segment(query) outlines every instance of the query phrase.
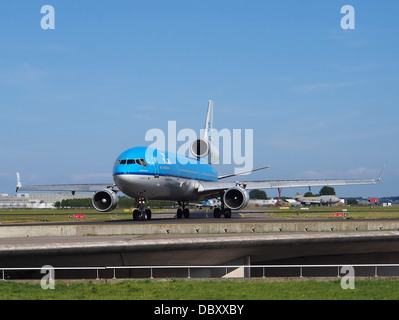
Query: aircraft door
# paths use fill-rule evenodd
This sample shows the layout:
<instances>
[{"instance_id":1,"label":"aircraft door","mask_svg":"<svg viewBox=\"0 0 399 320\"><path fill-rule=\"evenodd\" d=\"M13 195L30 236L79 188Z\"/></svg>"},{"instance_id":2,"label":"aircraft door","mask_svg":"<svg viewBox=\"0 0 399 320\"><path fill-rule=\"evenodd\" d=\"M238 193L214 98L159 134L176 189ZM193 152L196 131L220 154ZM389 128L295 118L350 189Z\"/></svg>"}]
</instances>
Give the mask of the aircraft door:
<instances>
[{"instance_id":1,"label":"aircraft door","mask_svg":"<svg viewBox=\"0 0 399 320\"><path fill-rule=\"evenodd\" d=\"M152 158L152 160L154 168L154 178L159 178L159 166L155 158Z\"/></svg>"}]
</instances>

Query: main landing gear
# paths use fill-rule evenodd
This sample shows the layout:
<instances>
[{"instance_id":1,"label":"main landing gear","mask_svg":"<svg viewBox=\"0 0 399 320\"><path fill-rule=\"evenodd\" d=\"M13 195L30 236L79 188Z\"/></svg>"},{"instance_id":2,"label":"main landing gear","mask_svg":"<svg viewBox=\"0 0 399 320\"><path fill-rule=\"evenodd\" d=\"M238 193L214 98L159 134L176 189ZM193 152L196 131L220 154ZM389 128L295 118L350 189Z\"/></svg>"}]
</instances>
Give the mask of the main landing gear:
<instances>
[{"instance_id":1,"label":"main landing gear","mask_svg":"<svg viewBox=\"0 0 399 320\"><path fill-rule=\"evenodd\" d=\"M144 209L144 204L145 206L146 201L144 198L140 198L136 200L137 202L137 210L136 208L133 212L133 220L138 221L150 220L151 218L151 210L149 209Z\"/></svg>"},{"instance_id":2,"label":"main landing gear","mask_svg":"<svg viewBox=\"0 0 399 320\"><path fill-rule=\"evenodd\" d=\"M231 218L231 209L226 207L225 208L225 204L223 200L223 195L220 196L221 200L221 205L220 209L219 207L214 208L214 218L221 218L222 214L224 217L225 218Z\"/></svg>"},{"instance_id":3,"label":"main landing gear","mask_svg":"<svg viewBox=\"0 0 399 320\"><path fill-rule=\"evenodd\" d=\"M215 208L214 211L214 218L220 218L223 214L225 218L231 218L231 209L227 208Z\"/></svg>"},{"instance_id":4,"label":"main landing gear","mask_svg":"<svg viewBox=\"0 0 399 320\"><path fill-rule=\"evenodd\" d=\"M190 212L188 208L186 208L187 202L182 201L178 201L179 208L177 210L177 218L180 219L184 217L186 219L188 219L190 216Z\"/></svg>"},{"instance_id":5,"label":"main landing gear","mask_svg":"<svg viewBox=\"0 0 399 320\"><path fill-rule=\"evenodd\" d=\"M186 208L186 207L188 203L184 201L178 201L179 208L177 210L177 219L181 219L183 218L188 219L190 216L190 212L188 208ZM226 208L222 200L221 207L221 208L218 207L214 208L214 218L221 218L222 214L225 218L231 218L231 210L232 209Z\"/></svg>"}]
</instances>

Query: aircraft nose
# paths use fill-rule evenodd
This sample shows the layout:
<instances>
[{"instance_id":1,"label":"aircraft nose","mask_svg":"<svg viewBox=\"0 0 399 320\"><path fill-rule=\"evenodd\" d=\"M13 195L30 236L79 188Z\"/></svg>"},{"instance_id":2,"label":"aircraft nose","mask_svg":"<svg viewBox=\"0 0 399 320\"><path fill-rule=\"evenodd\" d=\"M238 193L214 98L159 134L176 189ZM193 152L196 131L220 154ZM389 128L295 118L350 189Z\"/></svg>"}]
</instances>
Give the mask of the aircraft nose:
<instances>
[{"instance_id":1,"label":"aircraft nose","mask_svg":"<svg viewBox=\"0 0 399 320\"><path fill-rule=\"evenodd\" d=\"M122 173L120 169L119 167L118 169L118 165L115 165L113 169L113 176L116 176Z\"/></svg>"},{"instance_id":2,"label":"aircraft nose","mask_svg":"<svg viewBox=\"0 0 399 320\"><path fill-rule=\"evenodd\" d=\"M114 176L117 175L125 174L127 171L127 166L122 164L121 165L121 160L118 159L115 164L113 168L113 174Z\"/></svg>"},{"instance_id":3,"label":"aircraft nose","mask_svg":"<svg viewBox=\"0 0 399 320\"><path fill-rule=\"evenodd\" d=\"M114 174L113 177L115 183L122 192L124 192L123 190L125 189L128 183L127 184L127 179L126 175L120 174Z\"/></svg>"}]
</instances>

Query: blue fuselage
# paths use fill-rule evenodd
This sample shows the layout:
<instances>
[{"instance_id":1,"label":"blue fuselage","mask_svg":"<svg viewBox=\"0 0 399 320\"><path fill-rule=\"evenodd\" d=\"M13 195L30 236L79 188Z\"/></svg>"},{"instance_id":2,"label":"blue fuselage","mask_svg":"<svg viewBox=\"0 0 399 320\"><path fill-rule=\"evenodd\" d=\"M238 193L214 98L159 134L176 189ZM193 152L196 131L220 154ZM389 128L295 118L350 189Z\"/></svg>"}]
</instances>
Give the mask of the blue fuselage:
<instances>
[{"instance_id":1,"label":"blue fuselage","mask_svg":"<svg viewBox=\"0 0 399 320\"><path fill-rule=\"evenodd\" d=\"M140 198L169 200L193 200L200 199L196 190L197 190L199 181L218 181L218 176L216 170L210 165L201 161L181 155L146 147L134 147L123 152L116 160L113 170L113 174L114 180L119 189L125 194L134 198Z\"/></svg>"}]
</instances>

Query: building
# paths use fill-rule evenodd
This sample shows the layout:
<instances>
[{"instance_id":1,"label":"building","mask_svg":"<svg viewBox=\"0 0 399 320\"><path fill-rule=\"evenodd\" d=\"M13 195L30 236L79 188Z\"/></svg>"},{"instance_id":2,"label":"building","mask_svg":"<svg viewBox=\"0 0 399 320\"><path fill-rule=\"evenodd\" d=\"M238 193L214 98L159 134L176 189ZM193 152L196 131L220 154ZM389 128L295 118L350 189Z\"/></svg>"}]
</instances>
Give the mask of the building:
<instances>
[{"instance_id":1,"label":"building","mask_svg":"<svg viewBox=\"0 0 399 320\"><path fill-rule=\"evenodd\" d=\"M65 199L72 199L91 198L93 194L89 193L76 193L74 196L70 193L20 193L15 196L11 196L7 194L0 194L0 209L16 208L20 208L31 209L55 208L54 204L58 201L61 201Z\"/></svg>"},{"instance_id":2,"label":"building","mask_svg":"<svg viewBox=\"0 0 399 320\"><path fill-rule=\"evenodd\" d=\"M68 192L69 193L32 193L28 194L30 200L38 200L44 203L49 203L53 205L57 202L60 201L70 199L75 199L92 198L93 194L91 193L75 193L73 196L72 193Z\"/></svg>"},{"instance_id":3,"label":"building","mask_svg":"<svg viewBox=\"0 0 399 320\"><path fill-rule=\"evenodd\" d=\"M45 203L41 203L39 200L35 200L29 199L29 194L19 194L15 196L10 196L7 194L0 194L0 209L7 208L21 208L25 209L32 208L43 208L47 207ZM51 207L53 206L48 206Z\"/></svg>"}]
</instances>

